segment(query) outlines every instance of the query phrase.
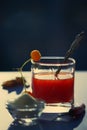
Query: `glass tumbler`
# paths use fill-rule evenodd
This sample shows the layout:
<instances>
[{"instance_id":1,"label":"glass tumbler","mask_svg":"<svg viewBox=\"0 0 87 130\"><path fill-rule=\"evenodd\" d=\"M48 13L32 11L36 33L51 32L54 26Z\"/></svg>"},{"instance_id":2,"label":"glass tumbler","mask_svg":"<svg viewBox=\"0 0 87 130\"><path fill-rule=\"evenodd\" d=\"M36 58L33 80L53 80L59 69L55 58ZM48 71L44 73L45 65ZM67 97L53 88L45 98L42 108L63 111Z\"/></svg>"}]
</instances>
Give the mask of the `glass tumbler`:
<instances>
[{"instance_id":1,"label":"glass tumbler","mask_svg":"<svg viewBox=\"0 0 87 130\"><path fill-rule=\"evenodd\" d=\"M31 61L32 63L31 67L32 77L32 92L35 98L45 101L46 105L46 110L50 112L54 112L63 113L69 111L69 109L73 106L74 102L74 83L75 65L75 60L72 58L68 58L68 59L65 63L64 61L64 57L52 57L48 56L50 57L43 57L37 62ZM60 71L57 73L58 69Z\"/></svg>"}]
</instances>

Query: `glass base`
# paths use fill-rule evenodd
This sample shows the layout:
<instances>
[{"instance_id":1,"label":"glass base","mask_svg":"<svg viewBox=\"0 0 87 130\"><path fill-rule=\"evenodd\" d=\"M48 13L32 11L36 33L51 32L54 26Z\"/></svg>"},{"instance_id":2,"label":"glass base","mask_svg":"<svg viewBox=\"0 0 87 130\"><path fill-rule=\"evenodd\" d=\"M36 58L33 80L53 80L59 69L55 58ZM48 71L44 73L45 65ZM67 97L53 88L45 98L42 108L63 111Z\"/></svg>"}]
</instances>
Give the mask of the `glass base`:
<instances>
[{"instance_id":1,"label":"glass base","mask_svg":"<svg viewBox=\"0 0 87 130\"><path fill-rule=\"evenodd\" d=\"M56 113L61 114L69 112L70 109L72 105L69 103L48 103L50 104L46 104L45 109L42 111L45 113Z\"/></svg>"},{"instance_id":2,"label":"glass base","mask_svg":"<svg viewBox=\"0 0 87 130\"><path fill-rule=\"evenodd\" d=\"M71 108L71 104L69 103L62 103L64 104L60 103L54 103L56 104L52 103L50 104L46 104L45 109L44 109L42 114L40 118L41 120L52 121L67 121L71 120L71 117L69 115L69 111Z\"/></svg>"}]
</instances>

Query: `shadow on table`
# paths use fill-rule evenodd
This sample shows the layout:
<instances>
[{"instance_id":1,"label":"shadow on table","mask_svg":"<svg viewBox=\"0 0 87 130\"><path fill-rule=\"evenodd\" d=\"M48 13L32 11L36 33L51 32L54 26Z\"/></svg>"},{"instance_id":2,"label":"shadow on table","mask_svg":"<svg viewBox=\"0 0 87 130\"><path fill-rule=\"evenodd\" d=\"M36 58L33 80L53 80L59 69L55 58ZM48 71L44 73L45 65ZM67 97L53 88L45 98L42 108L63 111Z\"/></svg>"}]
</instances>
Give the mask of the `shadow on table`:
<instances>
[{"instance_id":1,"label":"shadow on table","mask_svg":"<svg viewBox=\"0 0 87 130\"><path fill-rule=\"evenodd\" d=\"M20 124L16 121L12 122L13 123L9 126L8 130L21 130L19 129L24 130L32 130L30 129L35 130L47 130L45 129L54 130L59 130L57 129L64 130L72 130L77 127L79 126L82 121L85 114L82 116L82 117L76 120L71 121L67 122L58 121L60 122L56 121L38 121L38 124L37 125L29 126L24 126Z\"/></svg>"},{"instance_id":2,"label":"shadow on table","mask_svg":"<svg viewBox=\"0 0 87 130\"><path fill-rule=\"evenodd\" d=\"M20 94L23 90L23 86L17 86L13 87L7 88L8 87L2 88L8 91L8 93L10 93L14 91L17 93L15 94Z\"/></svg>"}]
</instances>

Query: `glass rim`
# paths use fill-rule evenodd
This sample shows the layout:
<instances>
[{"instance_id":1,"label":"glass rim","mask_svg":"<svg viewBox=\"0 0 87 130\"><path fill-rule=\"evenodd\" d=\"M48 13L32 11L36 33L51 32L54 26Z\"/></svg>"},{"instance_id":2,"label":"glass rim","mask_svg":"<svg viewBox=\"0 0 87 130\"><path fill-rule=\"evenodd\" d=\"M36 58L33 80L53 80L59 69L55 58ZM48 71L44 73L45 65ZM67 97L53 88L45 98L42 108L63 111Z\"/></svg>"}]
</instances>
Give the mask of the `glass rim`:
<instances>
[{"instance_id":1,"label":"glass rim","mask_svg":"<svg viewBox=\"0 0 87 130\"><path fill-rule=\"evenodd\" d=\"M60 63L54 62L56 63L49 62L51 63L40 61L43 60L63 60L65 58L61 56L43 56L43 58L42 56L40 60L36 62L32 60L31 62L34 64L40 65L43 66L50 66L48 65L53 66L63 66L74 65L76 62L74 58L69 57L68 60L70 62Z\"/></svg>"}]
</instances>

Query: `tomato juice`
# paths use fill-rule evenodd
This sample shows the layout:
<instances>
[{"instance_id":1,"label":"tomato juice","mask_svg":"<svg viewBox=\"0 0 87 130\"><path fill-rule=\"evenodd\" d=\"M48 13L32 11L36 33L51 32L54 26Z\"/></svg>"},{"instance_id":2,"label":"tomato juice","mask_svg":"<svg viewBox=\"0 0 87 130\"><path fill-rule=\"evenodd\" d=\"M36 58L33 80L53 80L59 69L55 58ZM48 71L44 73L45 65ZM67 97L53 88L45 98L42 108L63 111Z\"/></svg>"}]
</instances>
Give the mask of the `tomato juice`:
<instances>
[{"instance_id":1,"label":"tomato juice","mask_svg":"<svg viewBox=\"0 0 87 130\"><path fill-rule=\"evenodd\" d=\"M47 103L64 103L71 102L73 100L74 96L74 76L73 78L72 74L64 72L60 72L58 75L58 79L55 78L55 74L53 73L44 72L42 73L38 73L34 74L34 76L32 78L32 89L34 97L38 98L39 99L43 100Z\"/></svg>"}]
</instances>

